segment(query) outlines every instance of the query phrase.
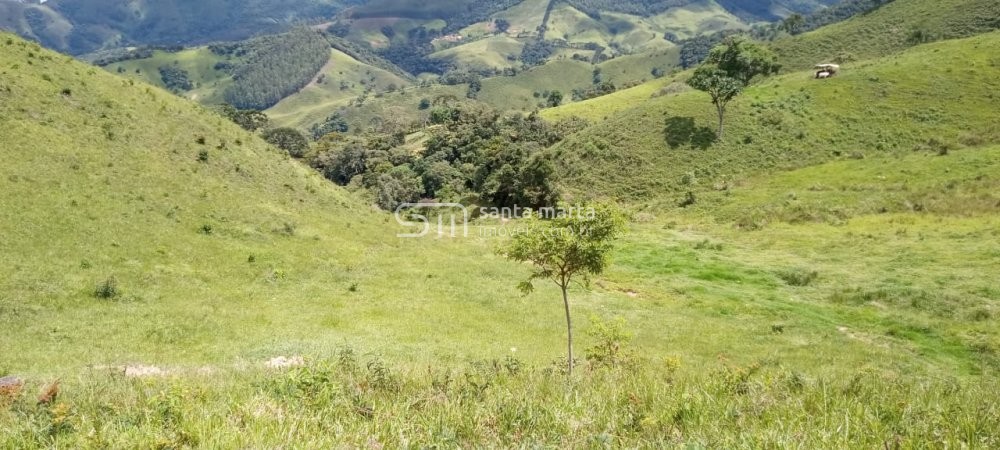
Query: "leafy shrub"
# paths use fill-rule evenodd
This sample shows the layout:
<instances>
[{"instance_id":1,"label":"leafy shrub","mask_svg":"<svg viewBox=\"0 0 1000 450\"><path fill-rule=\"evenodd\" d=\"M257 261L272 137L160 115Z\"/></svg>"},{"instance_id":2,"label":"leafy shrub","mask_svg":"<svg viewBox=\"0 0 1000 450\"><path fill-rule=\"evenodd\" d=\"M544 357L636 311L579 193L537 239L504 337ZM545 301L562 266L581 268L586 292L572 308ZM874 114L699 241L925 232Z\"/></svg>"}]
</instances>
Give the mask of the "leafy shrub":
<instances>
[{"instance_id":1,"label":"leafy shrub","mask_svg":"<svg viewBox=\"0 0 1000 450\"><path fill-rule=\"evenodd\" d=\"M586 333L597 341L585 351L586 357L593 365L614 368L629 364L635 357L634 352L628 347L632 339L632 334L626 330L627 324L623 317L617 317L613 320L605 321L595 315L590 318L592 326Z\"/></svg>"},{"instance_id":2,"label":"leafy shrub","mask_svg":"<svg viewBox=\"0 0 1000 450\"><path fill-rule=\"evenodd\" d=\"M346 133L349 129L348 123L346 121L339 113L335 113L326 118L323 123L313 124L310 129L313 139L318 140L323 136L330 133Z\"/></svg>"},{"instance_id":3,"label":"leafy shrub","mask_svg":"<svg viewBox=\"0 0 1000 450\"><path fill-rule=\"evenodd\" d=\"M697 201L695 196L692 191L688 191L685 196L682 200L678 202L678 207L685 208L694 205Z\"/></svg>"},{"instance_id":4,"label":"leafy shrub","mask_svg":"<svg viewBox=\"0 0 1000 450\"><path fill-rule=\"evenodd\" d=\"M252 132L267 127L269 122L269 118L264 112L253 109L242 110L236 108L231 105L225 104L220 107L220 112L229 119L246 130Z\"/></svg>"},{"instance_id":5,"label":"leafy shrub","mask_svg":"<svg viewBox=\"0 0 1000 450\"><path fill-rule=\"evenodd\" d=\"M96 298L103 299L113 299L120 295L117 278L113 276L111 276L96 284L93 294Z\"/></svg>"},{"instance_id":6,"label":"leafy shrub","mask_svg":"<svg viewBox=\"0 0 1000 450\"><path fill-rule=\"evenodd\" d=\"M262 136L265 141L285 151L291 156L297 158L303 157L309 148L309 143L305 136L296 130L291 128L284 127L280 128L276 128L265 131Z\"/></svg>"},{"instance_id":7,"label":"leafy shrub","mask_svg":"<svg viewBox=\"0 0 1000 450\"><path fill-rule=\"evenodd\" d=\"M698 242L693 246L697 250L711 250L720 251L724 248L722 243L715 243L707 239L703 240Z\"/></svg>"},{"instance_id":8,"label":"leafy shrub","mask_svg":"<svg viewBox=\"0 0 1000 450\"><path fill-rule=\"evenodd\" d=\"M800 287L810 285L818 276L818 271L801 268L794 268L778 271L777 276L783 280L787 285Z\"/></svg>"}]
</instances>

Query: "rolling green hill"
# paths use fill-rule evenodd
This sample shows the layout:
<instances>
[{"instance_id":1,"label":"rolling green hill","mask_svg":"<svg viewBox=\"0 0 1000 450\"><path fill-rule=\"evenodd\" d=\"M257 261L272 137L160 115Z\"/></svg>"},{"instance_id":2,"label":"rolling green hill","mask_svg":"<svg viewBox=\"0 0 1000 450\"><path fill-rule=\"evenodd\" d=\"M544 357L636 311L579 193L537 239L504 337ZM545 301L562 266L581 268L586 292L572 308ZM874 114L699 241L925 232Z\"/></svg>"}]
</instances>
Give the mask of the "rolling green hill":
<instances>
[{"instance_id":1,"label":"rolling green hill","mask_svg":"<svg viewBox=\"0 0 1000 450\"><path fill-rule=\"evenodd\" d=\"M747 90L730 108L727 119L729 131L722 142L712 142L712 107L706 95L677 85L665 87L667 93L632 106L630 91L565 107L570 112L589 111L591 120L608 117L552 149L565 166L570 186L580 186L580 192L598 192L618 198L637 199L677 196L686 191L733 185L745 177L760 172L801 167L834 159L972 146L998 141L998 128L993 116L1000 66L987 49L1000 43L1000 34L992 33L968 39L948 41L921 46L897 56L845 64L841 74L831 80L814 80L809 72L795 72L768 80ZM566 117L558 109L545 112L549 118Z\"/></svg>"},{"instance_id":2,"label":"rolling green hill","mask_svg":"<svg viewBox=\"0 0 1000 450\"><path fill-rule=\"evenodd\" d=\"M869 13L801 35L779 40L772 45L787 69L800 70L822 62L856 61L887 55L921 43L946 39L966 37L1000 28L1000 4L991 0L955 0L949 1L907 0L895 0Z\"/></svg>"},{"instance_id":3,"label":"rolling green hill","mask_svg":"<svg viewBox=\"0 0 1000 450\"><path fill-rule=\"evenodd\" d=\"M1000 443L998 292L995 281L1000 245L996 207L1000 132L995 122L999 33L927 45L884 59L847 64L840 76L820 82L799 71L755 85L733 108L727 140L699 149L700 128L710 122L711 107L701 93L672 91L669 77L591 102L634 102L556 148L577 198L587 191L627 199L633 219L606 272L571 291L581 368L570 380L558 364L566 343L557 288L545 285L526 298L515 290L529 269L495 256L504 239L480 233L505 225L478 218L469 238L398 239L395 220L212 112L156 87L102 71L9 35L0 35L0 309L0 375L25 379L24 392L0 390L0 448L153 447L631 447L768 448L997 447ZM372 98L358 109L377 117L391 94L416 107L416 88ZM63 381L55 400L39 402L34 395L55 379ZM675 208L674 199L688 189L699 198L690 208ZM621 350L617 364L599 363L607 348Z\"/></svg>"},{"instance_id":4,"label":"rolling green hill","mask_svg":"<svg viewBox=\"0 0 1000 450\"><path fill-rule=\"evenodd\" d=\"M345 107L359 96L370 96L390 90L407 87L410 82L388 71L365 64L333 48L330 60L313 82L298 92L284 99L266 111L270 118L278 124L306 129L311 125L322 121L339 108Z\"/></svg>"},{"instance_id":5,"label":"rolling green hill","mask_svg":"<svg viewBox=\"0 0 1000 450\"><path fill-rule=\"evenodd\" d=\"M234 63L234 58L217 55L206 47L196 47L176 52L171 52L160 50L154 51L152 56L148 58L128 60L111 64L103 67L107 70L125 77L163 88L166 88L160 69L164 67L176 67L186 72L192 84L192 89L177 92L183 96L207 104L223 103L223 91L232 84L232 76L225 71L217 69L219 63Z\"/></svg>"}]
</instances>

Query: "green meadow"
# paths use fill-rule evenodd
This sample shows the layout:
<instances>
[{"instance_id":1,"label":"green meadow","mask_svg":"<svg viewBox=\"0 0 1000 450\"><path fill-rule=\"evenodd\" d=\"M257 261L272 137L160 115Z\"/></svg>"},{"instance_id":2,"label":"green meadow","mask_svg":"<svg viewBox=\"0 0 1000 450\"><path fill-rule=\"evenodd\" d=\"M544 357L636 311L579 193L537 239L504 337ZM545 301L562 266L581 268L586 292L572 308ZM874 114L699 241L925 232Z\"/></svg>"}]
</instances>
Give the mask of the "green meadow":
<instances>
[{"instance_id":1,"label":"green meadow","mask_svg":"<svg viewBox=\"0 0 1000 450\"><path fill-rule=\"evenodd\" d=\"M498 255L519 223L474 217L467 237L399 238L407 229L354 186L344 188L200 104L158 88L156 65L178 61L202 90L221 86L204 49L121 63L106 72L7 34L0 35L0 376L24 380L16 389L0 385L0 448L426 448L1000 448L1000 283L1000 128L996 121L1000 32L854 55L831 80L814 80L798 44L825 37L824 29L775 43L788 70L751 86L728 109L726 134L717 141L709 97L684 85L687 73L668 75L613 94L541 111L550 122L579 117L588 124L544 152L556 165L566 202L615 201L630 217L605 272L569 290L579 369L566 376L563 306L554 283L523 295L517 288L531 269ZM465 85L419 87L335 51L322 77L268 111L277 124L304 127L341 109L355 130L384 119L420 121L419 100L465 96ZM591 85L593 65L566 59L483 84L479 102L531 110L536 90ZM648 71L678 57L673 47L613 59L600 65L607 78L652 77ZM523 2L506 17L514 27L528 18L535 3ZM403 147L417 154L427 130L411 134ZM698 17L731 25L712 3ZM59 395L39 402L39 393L58 380ZM879 11L833 27L860 26ZM922 4L922 0L898 0L885 8Z\"/></svg>"}]
</instances>

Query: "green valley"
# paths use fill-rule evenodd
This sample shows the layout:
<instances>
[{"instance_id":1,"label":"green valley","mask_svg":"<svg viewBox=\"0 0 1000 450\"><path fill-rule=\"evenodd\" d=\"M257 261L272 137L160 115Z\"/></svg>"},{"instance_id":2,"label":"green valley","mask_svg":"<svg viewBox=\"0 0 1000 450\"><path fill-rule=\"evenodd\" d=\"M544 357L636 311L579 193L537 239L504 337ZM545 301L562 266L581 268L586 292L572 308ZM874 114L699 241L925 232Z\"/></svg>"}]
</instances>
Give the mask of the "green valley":
<instances>
[{"instance_id":1,"label":"green valley","mask_svg":"<svg viewBox=\"0 0 1000 450\"><path fill-rule=\"evenodd\" d=\"M0 448L1000 448L1000 125L1000 30L996 5L980 0L833 3L828 1L576 0L297 1L286 11L270 0L251 1L241 13L222 1L199 4L0 1L0 26L25 36L0 34ZM81 59L55 52L83 48L103 50Z\"/></svg>"}]
</instances>

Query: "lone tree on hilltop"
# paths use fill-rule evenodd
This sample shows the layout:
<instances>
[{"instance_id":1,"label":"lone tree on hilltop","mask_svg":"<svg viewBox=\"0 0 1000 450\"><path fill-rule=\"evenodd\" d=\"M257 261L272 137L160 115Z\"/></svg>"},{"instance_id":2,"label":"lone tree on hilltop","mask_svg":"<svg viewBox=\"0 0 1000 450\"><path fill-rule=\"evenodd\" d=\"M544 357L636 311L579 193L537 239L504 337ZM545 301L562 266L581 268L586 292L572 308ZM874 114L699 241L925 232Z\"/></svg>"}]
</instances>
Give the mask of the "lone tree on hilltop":
<instances>
[{"instance_id":1,"label":"lone tree on hilltop","mask_svg":"<svg viewBox=\"0 0 1000 450\"><path fill-rule=\"evenodd\" d=\"M777 72L780 68L775 55L768 49L743 37L731 37L711 50L706 60L697 68L692 76L687 82L691 87L709 93L718 115L718 123L717 138L721 139L724 131L724 118L727 105L746 88L755 77L769 75Z\"/></svg>"},{"instance_id":2,"label":"lone tree on hilltop","mask_svg":"<svg viewBox=\"0 0 1000 450\"><path fill-rule=\"evenodd\" d=\"M516 235L510 243L500 252L506 257L516 261L533 263L534 270L527 280L518 285L526 295L533 290L533 281L540 279L551 280L561 289L565 312L567 330L568 370L571 376L574 365L572 327L568 290L572 282L585 284L588 276L599 274L609 265L609 254L613 246L613 241L623 232L625 220L618 210L605 206L590 208L571 208L568 214L561 214L556 218L542 222L534 218L525 219L532 222L528 232Z\"/></svg>"}]
</instances>

